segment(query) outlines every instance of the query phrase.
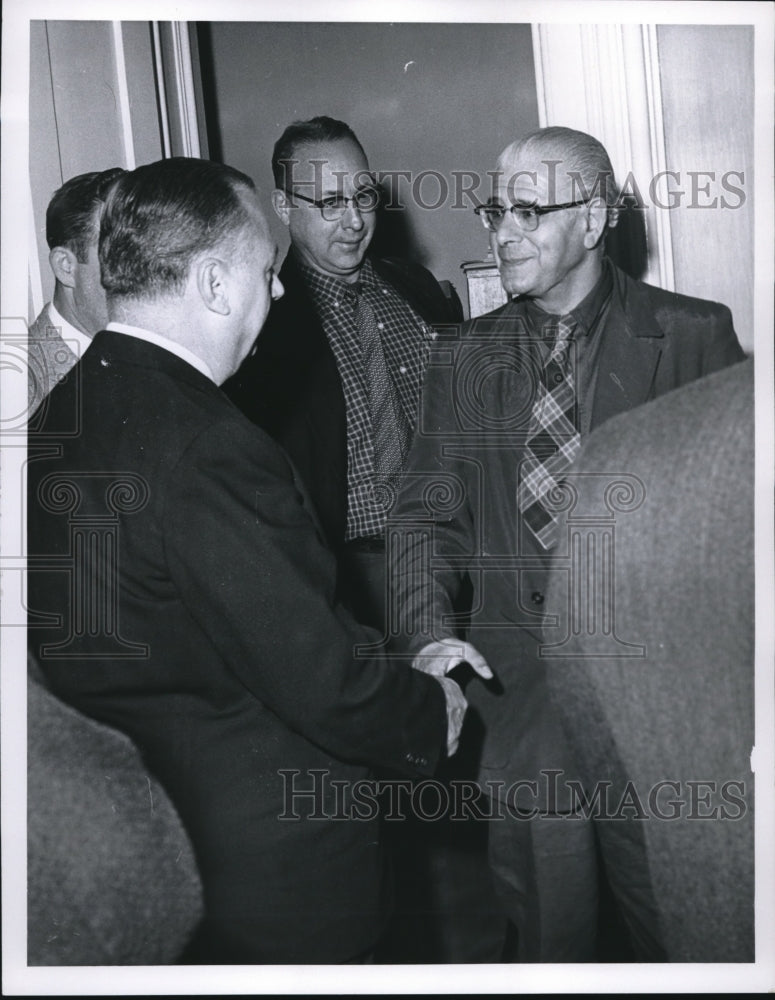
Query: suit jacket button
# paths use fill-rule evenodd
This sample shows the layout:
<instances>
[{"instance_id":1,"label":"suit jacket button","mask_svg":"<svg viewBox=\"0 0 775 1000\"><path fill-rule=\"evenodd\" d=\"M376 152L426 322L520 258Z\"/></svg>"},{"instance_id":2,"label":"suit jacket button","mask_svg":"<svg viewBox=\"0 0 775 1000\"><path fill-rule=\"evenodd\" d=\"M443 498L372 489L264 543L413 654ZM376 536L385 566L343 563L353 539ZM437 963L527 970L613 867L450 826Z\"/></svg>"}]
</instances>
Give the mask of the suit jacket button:
<instances>
[{"instance_id":1,"label":"suit jacket button","mask_svg":"<svg viewBox=\"0 0 775 1000\"><path fill-rule=\"evenodd\" d=\"M416 759L416 764L420 767L426 767L428 763L428 759L423 756L418 756Z\"/></svg>"},{"instance_id":2,"label":"suit jacket button","mask_svg":"<svg viewBox=\"0 0 775 1000\"><path fill-rule=\"evenodd\" d=\"M416 763L415 755L409 751L405 756L405 761L411 765L415 765Z\"/></svg>"},{"instance_id":3,"label":"suit jacket button","mask_svg":"<svg viewBox=\"0 0 775 1000\"><path fill-rule=\"evenodd\" d=\"M534 604L539 605L543 604L544 600L544 595L539 591L534 591L531 595L531 599Z\"/></svg>"}]
</instances>

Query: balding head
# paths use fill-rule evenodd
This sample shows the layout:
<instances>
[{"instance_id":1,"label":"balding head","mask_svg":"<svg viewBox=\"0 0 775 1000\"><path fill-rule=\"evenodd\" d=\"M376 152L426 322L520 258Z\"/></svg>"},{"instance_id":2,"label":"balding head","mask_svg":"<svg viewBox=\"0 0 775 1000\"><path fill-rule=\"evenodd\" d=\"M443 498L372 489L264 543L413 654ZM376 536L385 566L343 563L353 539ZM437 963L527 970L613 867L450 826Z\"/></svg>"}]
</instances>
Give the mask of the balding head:
<instances>
[{"instance_id":1,"label":"balding head","mask_svg":"<svg viewBox=\"0 0 775 1000\"><path fill-rule=\"evenodd\" d=\"M546 186L546 193L551 203L584 200L599 196L610 208L618 203L618 191L612 165L606 149L597 139L586 133L565 127L554 126L535 130L523 136L505 148L498 160L498 170L502 170L507 186L512 179L516 183L516 174L521 170L537 174L536 183L543 182Z\"/></svg>"},{"instance_id":2,"label":"balding head","mask_svg":"<svg viewBox=\"0 0 775 1000\"><path fill-rule=\"evenodd\" d=\"M276 252L251 179L229 166L193 158L173 158L142 166L120 178L111 192L102 215L99 246L102 281L107 293L110 319L149 329L182 344L207 363L219 384L234 372L250 350L266 318L272 299L282 295L282 287L274 274Z\"/></svg>"},{"instance_id":3,"label":"balding head","mask_svg":"<svg viewBox=\"0 0 775 1000\"><path fill-rule=\"evenodd\" d=\"M126 174L114 185L103 212L99 245L102 280L110 302L120 298L151 299L183 291L191 263L199 254L224 248L231 252L253 223L246 204L255 191L253 182L247 175L223 165L193 158L176 157L142 166Z\"/></svg>"}]
</instances>

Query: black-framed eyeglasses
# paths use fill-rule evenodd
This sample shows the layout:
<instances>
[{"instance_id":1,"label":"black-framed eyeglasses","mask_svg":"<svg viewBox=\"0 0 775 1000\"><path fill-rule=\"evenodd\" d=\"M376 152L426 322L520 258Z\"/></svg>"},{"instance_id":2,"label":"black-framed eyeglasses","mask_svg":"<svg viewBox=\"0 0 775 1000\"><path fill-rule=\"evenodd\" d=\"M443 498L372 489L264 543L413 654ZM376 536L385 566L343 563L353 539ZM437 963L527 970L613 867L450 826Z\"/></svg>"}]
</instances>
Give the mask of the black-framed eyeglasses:
<instances>
[{"instance_id":1,"label":"black-framed eyeglasses","mask_svg":"<svg viewBox=\"0 0 775 1000\"><path fill-rule=\"evenodd\" d=\"M493 203L477 206L473 211L478 215L486 229L492 232L496 232L509 211L518 227L525 232L531 232L537 229L541 216L562 210L587 204L590 199L583 199L565 203L550 205L529 205L517 203L506 207Z\"/></svg>"},{"instance_id":2,"label":"black-framed eyeglasses","mask_svg":"<svg viewBox=\"0 0 775 1000\"><path fill-rule=\"evenodd\" d=\"M301 194L299 192L286 190L286 194L292 197L301 199L315 206L321 213L324 220L329 221L336 221L342 217L350 203L362 214L369 214L376 210L380 201L380 190L376 186L362 188L356 191L352 197L346 197L342 195L333 195L320 199L314 199Z\"/></svg>"}]
</instances>

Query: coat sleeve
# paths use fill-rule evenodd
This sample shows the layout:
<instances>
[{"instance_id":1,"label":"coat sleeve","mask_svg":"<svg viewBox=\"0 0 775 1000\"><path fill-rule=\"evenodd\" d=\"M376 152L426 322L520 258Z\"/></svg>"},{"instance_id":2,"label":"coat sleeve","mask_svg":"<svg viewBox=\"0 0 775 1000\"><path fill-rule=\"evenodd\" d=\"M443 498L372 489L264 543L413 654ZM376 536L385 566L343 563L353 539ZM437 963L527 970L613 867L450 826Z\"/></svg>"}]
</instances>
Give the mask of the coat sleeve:
<instances>
[{"instance_id":1,"label":"coat sleeve","mask_svg":"<svg viewBox=\"0 0 775 1000\"><path fill-rule=\"evenodd\" d=\"M442 688L434 679L410 669L404 661L384 660L366 647L379 648L379 634L360 626L334 602L335 561L321 541L283 453L266 437L241 421L224 421L204 430L187 450L171 474L172 485L164 508L163 525L168 566L185 604L203 625L212 644L245 687L290 728L339 758L414 773L432 773L446 745L446 703Z\"/></svg>"},{"instance_id":2,"label":"coat sleeve","mask_svg":"<svg viewBox=\"0 0 775 1000\"><path fill-rule=\"evenodd\" d=\"M398 645L414 654L434 639L453 637L458 633L454 619L468 584L468 566L475 551L475 528L465 466L454 458L454 447L448 447L456 438L455 402L450 383L451 367L430 367L426 372L423 385L420 422L412 444L399 491L388 522L389 569Z\"/></svg>"}]
</instances>

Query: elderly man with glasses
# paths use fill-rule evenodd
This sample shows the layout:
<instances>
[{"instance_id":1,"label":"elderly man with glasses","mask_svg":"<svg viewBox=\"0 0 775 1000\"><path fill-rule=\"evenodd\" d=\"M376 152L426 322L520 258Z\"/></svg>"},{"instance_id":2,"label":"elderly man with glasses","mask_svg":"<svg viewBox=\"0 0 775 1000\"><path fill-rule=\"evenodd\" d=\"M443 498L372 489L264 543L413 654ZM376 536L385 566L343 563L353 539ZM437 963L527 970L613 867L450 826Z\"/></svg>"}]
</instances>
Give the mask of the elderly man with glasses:
<instances>
[{"instance_id":1,"label":"elderly man with glasses","mask_svg":"<svg viewBox=\"0 0 775 1000\"><path fill-rule=\"evenodd\" d=\"M668 292L633 279L614 266L604 250L605 231L617 222L618 196L609 156L596 138L568 128L539 129L508 146L498 160L491 201L475 210L487 229L508 301L503 307L466 325L459 335L438 338L428 363L421 418L387 537L397 555L391 569L402 645L414 655L414 667L439 675L469 663L480 675L467 682L469 709L456 764L462 774L473 774L490 797L489 856L498 891L518 935L516 955L520 961L581 961L596 958L596 887L592 826L579 811L571 790L576 771L546 685L542 642L558 640L564 609L547 606L545 579L554 552L571 580L573 554L558 536L558 513L568 497L561 486L584 437L611 417L743 358L726 306ZM646 958L661 955L656 939ZM486 664L496 677L484 681Z\"/></svg>"}]
</instances>

